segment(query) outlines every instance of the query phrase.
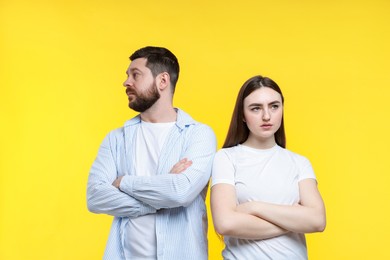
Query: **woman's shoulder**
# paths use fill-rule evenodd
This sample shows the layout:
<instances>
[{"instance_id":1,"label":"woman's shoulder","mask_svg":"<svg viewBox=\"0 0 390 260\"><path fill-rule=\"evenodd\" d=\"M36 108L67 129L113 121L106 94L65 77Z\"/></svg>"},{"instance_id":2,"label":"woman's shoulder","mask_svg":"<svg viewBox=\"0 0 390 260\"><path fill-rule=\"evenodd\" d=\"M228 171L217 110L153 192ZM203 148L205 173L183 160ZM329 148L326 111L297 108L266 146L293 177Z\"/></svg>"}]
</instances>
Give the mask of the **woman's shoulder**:
<instances>
[{"instance_id":1,"label":"woman's shoulder","mask_svg":"<svg viewBox=\"0 0 390 260\"><path fill-rule=\"evenodd\" d=\"M284 148L280 147L280 152L292 159L295 162L299 164L305 164L310 163L309 159L305 156L301 154L291 150Z\"/></svg>"},{"instance_id":2,"label":"woman's shoulder","mask_svg":"<svg viewBox=\"0 0 390 260\"><path fill-rule=\"evenodd\" d=\"M239 148L239 145L236 145L236 146L225 148L221 148L221 149L217 151L217 155L220 154L227 155L231 156L237 153Z\"/></svg>"},{"instance_id":3,"label":"woman's shoulder","mask_svg":"<svg viewBox=\"0 0 390 260\"><path fill-rule=\"evenodd\" d=\"M235 159L238 153L238 145L236 146L226 148L222 148L216 152L215 156L215 160L226 160L226 159L230 161L235 161Z\"/></svg>"}]
</instances>

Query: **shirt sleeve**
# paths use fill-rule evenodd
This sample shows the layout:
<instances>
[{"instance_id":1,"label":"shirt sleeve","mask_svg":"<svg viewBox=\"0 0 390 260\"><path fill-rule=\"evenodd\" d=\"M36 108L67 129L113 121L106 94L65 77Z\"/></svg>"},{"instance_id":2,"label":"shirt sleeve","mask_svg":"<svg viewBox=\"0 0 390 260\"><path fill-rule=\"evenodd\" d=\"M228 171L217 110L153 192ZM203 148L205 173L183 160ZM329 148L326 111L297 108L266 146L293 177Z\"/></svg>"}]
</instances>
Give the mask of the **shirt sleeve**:
<instances>
[{"instance_id":1,"label":"shirt sleeve","mask_svg":"<svg viewBox=\"0 0 390 260\"><path fill-rule=\"evenodd\" d=\"M306 179L316 179L316 177L314 171L310 162L306 157L300 156L299 169L299 181Z\"/></svg>"},{"instance_id":2,"label":"shirt sleeve","mask_svg":"<svg viewBox=\"0 0 390 260\"><path fill-rule=\"evenodd\" d=\"M211 186L222 183L226 184L235 185L235 169L233 164L227 153L223 148L222 150L218 151L216 155L215 156L212 169L212 179Z\"/></svg>"},{"instance_id":3,"label":"shirt sleeve","mask_svg":"<svg viewBox=\"0 0 390 260\"><path fill-rule=\"evenodd\" d=\"M192 165L182 173L178 174L162 174L154 176L141 176L127 175L123 177L120 185L120 189L135 198L158 209L163 208L172 208L182 206L188 206L202 191L206 186L210 178L211 172L212 162L216 149L216 138L214 132L208 126L199 124L194 128L184 151L181 155L181 158L187 158L192 161ZM182 147L174 147L174 149L182 149Z\"/></svg>"},{"instance_id":4,"label":"shirt sleeve","mask_svg":"<svg viewBox=\"0 0 390 260\"><path fill-rule=\"evenodd\" d=\"M112 184L117 177L118 170L113 155L113 151L116 151L116 147L115 136L111 133L106 136L100 147L96 158L91 168L89 175L87 187L87 203L89 211L96 213L103 213L119 217L136 217L156 212L156 209L134 198L114 187Z\"/></svg>"}]
</instances>

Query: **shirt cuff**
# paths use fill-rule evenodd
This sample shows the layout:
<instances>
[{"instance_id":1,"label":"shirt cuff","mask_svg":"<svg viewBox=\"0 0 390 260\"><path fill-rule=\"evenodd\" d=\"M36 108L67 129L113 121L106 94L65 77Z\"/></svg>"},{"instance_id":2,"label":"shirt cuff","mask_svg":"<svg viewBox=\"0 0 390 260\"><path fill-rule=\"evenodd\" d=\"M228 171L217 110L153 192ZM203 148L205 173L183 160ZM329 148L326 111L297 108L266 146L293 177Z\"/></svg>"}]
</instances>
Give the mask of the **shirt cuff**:
<instances>
[{"instance_id":1,"label":"shirt cuff","mask_svg":"<svg viewBox=\"0 0 390 260\"><path fill-rule=\"evenodd\" d=\"M134 177L130 175L126 175L124 176L123 176L120 183L119 188L121 191L131 196L132 196L133 190L133 185L135 178L132 178ZM141 203L139 208L140 216L141 216L152 213L156 213L157 211L157 209L147 204L140 201L140 203Z\"/></svg>"},{"instance_id":2,"label":"shirt cuff","mask_svg":"<svg viewBox=\"0 0 390 260\"><path fill-rule=\"evenodd\" d=\"M140 211L140 216L146 215L147 214L156 213L157 211L158 210L153 207L147 204L143 203L142 202L143 206L141 208L140 206L139 213Z\"/></svg>"},{"instance_id":3,"label":"shirt cuff","mask_svg":"<svg viewBox=\"0 0 390 260\"><path fill-rule=\"evenodd\" d=\"M133 176L128 175L124 175L121 180L119 187L120 190L125 193L131 196L132 196L133 188L133 181L135 179L131 177Z\"/></svg>"},{"instance_id":4,"label":"shirt cuff","mask_svg":"<svg viewBox=\"0 0 390 260\"><path fill-rule=\"evenodd\" d=\"M212 179L211 183L211 187L217 184L229 184L235 186L235 184L234 180L228 179Z\"/></svg>"}]
</instances>

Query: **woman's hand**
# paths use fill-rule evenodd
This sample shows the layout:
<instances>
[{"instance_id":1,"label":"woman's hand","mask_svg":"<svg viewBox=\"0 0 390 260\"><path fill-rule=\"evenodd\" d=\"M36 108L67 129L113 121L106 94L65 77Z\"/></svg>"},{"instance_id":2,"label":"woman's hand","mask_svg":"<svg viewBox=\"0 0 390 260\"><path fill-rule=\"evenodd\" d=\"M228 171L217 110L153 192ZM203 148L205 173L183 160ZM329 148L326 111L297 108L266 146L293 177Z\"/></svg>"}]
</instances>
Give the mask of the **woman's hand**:
<instances>
[{"instance_id":1,"label":"woman's hand","mask_svg":"<svg viewBox=\"0 0 390 260\"><path fill-rule=\"evenodd\" d=\"M324 204L318 189L316 180L312 179L306 179L299 182L300 202L292 205L285 205L275 204L258 201L253 201L247 202L237 205L236 210L239 212L249 214L260 218L270 222L284 229L297 233L304 233L321 232L325 229L326 223L326 217Z\"/></svg>"}]
</instances>

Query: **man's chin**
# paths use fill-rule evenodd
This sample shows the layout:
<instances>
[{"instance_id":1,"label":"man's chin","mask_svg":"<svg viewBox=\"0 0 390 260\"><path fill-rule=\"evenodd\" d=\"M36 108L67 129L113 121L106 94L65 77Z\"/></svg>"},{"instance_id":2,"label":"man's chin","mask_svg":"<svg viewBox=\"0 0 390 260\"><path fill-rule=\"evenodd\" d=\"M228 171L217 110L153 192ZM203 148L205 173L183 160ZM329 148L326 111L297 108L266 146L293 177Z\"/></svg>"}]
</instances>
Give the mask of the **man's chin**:
<instances>
[{"instance_id":1,"label":"man's chin","mask_svg":"<svg viewBox=\"0 0 390 260\"><path fill-rule=\"evenodd\" d=\"M128 105L130 109L135 110L133 111L141 113L147 110L149 108L143 107L142 107L135 105L131 103L128 104L130 105Z\"/></svg>"}]
</instances>

